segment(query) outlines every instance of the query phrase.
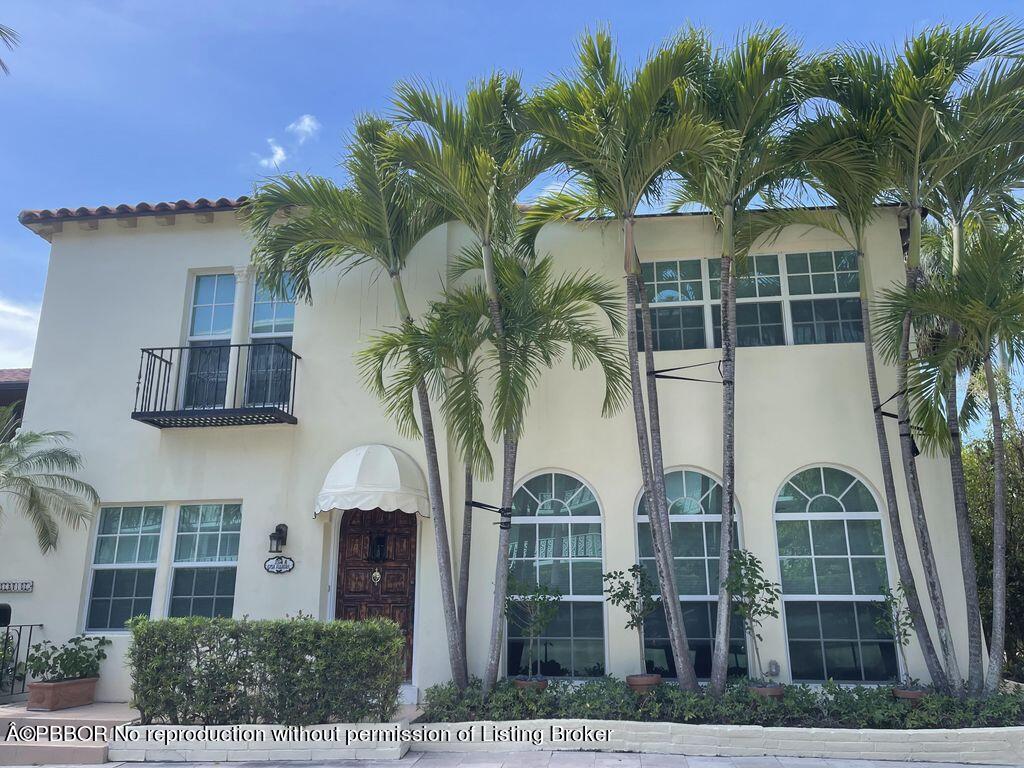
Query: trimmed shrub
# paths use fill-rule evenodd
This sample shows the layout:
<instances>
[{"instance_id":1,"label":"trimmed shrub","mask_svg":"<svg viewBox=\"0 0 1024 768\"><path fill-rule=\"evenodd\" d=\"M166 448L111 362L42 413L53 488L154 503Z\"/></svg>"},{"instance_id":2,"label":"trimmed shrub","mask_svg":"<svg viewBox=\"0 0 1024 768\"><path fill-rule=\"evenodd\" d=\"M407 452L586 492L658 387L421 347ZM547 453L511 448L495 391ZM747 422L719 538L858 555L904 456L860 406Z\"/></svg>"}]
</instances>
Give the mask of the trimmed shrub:
<instances>
[{"instance_id":1,"label":"trimmed shrub","mask_svg":"<svg viewBox=\"0 0 1024 768\"><path fill-rule=\"evenodd\" d=\"M133 705L139 709L143 723L226 725L252 723L303 725L332 722L388 721L397 711L400 686L404 675L405 642L399 626L390 620L320 622L308 617L257 621L194 617L152 621L141 616L128 623L133 635L128 657L132 678Z\"/></svg>"},{"instance_id":2,"label":"trimmed shrub","mask_svg":"<svg viewBox=\"0 0 1024 768\"><path fill-rule=\"evenodd\" d=\"M804 685L786 686L782 700L763 698L752 693L745 682L732 683L721 697L684 690L668 682L649 694L637 695L618 679L607 677L578 683L552 680L544 691L516 688L509 680L499 682L486 702L482 702L480 682L476 679L461 695L452 683L433 686L426 691L421 722L457 722L477 720L508 721L551 718L715 724L754 725L769 727L810 727L894 729L920 729L1018 726L1024 724L1024 692L1002 692L984 699L961 699L928 692L916 707L907 702L894 699L888 686L841 686L829 683L817 688Z\"/></svg>"}]
</instances>

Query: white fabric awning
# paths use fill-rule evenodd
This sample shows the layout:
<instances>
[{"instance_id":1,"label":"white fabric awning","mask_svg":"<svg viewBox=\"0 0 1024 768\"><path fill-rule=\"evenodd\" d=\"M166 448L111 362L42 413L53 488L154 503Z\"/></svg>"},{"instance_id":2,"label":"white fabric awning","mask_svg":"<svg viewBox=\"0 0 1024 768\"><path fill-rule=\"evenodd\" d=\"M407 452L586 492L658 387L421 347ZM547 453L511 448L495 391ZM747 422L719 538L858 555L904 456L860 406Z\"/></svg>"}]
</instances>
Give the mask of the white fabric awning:
<instances>
[{"instance_id":1,"label":"white fabric awning","mask_svg":"<svg viewBox=\"0 0 1024 768\"><path fill-rule=\"evenodd\" d=\"M365 510L380 509L388 511L398 510L430 517L430 509L426 483L423 474L415 461L403 451L386 445L374 444L353 448L341 456L329 470L317 499L314 515L332 510L360 509Z\"/></svg>"}]
</instances>

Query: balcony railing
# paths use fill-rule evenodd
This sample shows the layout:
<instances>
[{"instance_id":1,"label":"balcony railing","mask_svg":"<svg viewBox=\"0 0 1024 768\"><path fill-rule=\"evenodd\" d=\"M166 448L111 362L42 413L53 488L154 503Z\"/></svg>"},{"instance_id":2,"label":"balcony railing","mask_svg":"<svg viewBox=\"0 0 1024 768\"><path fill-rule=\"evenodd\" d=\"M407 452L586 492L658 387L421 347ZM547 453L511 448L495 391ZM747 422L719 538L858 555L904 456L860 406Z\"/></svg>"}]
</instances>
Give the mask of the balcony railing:
<instances>
[{"instance_id":1,"label":"balcony railing","mask_svg":"<svg viewBox=\"0 0 1024 768\"><path fill-rule=\"evenodd\" d=\"M268 340L244 344L231 344L215 341L194 342L189 346L149 348L142 349L132 418L159 428L224 426L283 423L295 424L294 397L299 356L281 341Z\"/></svg>"},{"instance_id":2,"label":"balcony railing","mask_svg":"<svg viewBox=\"0 0 1024 768\"><path fill-rule=\"evenodd\" d=\"M26 625L11 625L0 628L0 703L25 693L28 675L27 668L33 642L33 634L42 628L42 624L30 624Z\"/></svg>"}]
</instances>

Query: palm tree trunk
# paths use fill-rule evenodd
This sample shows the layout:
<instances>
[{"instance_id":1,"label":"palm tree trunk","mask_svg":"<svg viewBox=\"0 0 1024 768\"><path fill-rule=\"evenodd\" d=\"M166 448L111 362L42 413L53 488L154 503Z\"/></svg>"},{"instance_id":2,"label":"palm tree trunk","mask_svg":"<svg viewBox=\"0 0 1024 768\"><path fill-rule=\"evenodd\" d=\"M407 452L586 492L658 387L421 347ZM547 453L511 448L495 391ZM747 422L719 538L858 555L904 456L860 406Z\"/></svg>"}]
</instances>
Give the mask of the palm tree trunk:
<instances>
[{"instance_id":1,"label":"palm tree trunk","mask_svg":"<svg viewBox=\"0 0 1024 768\"><path fill-rule=\"evenodd\" d=\"M692 690L699 688L690 653L681 611L672 558L670 525L664 488L664 472L660 441L660 426L655 436L648 437L648 422L639 367L637 316L637 299L640 299L645 345L645 358L648 375L648 396L654 388L654 364L650 309L636 257L633 220L627 216L624 220L625 247L627 340L633 404L637 441L660 595L666 618L667 629L678 681L682 687ZM655 409L658 401L655 392L653 402ZM656 449L652 451L651 442L656 442Z\"/></svg>"},{"instance_id":2,"label":"palm tree trunk","mask_svg":"<svg viewBox=\"0 0 1024 768\"><path fill-rule=\"evenodd\" d=\"M867 373L876 437L881 465L886 506L893 543L894 557L900 582L904 586L908 608L913 622L915 633L933 683L941 688L946 686L945 675L934 645L921 604L908 554L898 507L892 461L886 434L878 386L876 365L873 346L867 286L867 271L863 253L861 253L861 312ZM904 674L909 673L904 663Z\"/></svg>"},{"instance_id":3,"label":"palm tree trunk","mask_svg":"<svg viewBox=\"0 0 1024 768\"><path fill-rule=\"evenodd\" d=\"M453 586L453 574L447 528L446 512L443 498L437 447L429 398L425 382L419 381L416 389L427 468L428 490L440 584L442 609L444 616L450 664L454 682L461 691L468 683L465 645L462 639ZM403 322L411 324L412 320L399 273L391 275L397 306Z\"/></svg>"},{"instance_id":4,"label":"palm tree trunk","mask_svg":"<svg viewBox=\"0 0 1024 768\"><path fill-rule=\"evenodd\" d=\"M499 529L499 536L494 577L495 587L495 596L492 611L491 633L487 664L483 681L482 694L485 700L497 681L501 657L504 623L504 609L508 584L510 528L503 525ZM511 509L515 483L515 472L518 444L506 433L503 443L503 468L501 509L507 511ZM506 522L507 518L503 515L502 522Z\"/></svg>"},{"instance_id":5,"label":"palm tree trunk","mask_svg":"<svg viewBox=\"0 0 1024 768\"><path fill-rule=\"evenodd\" d=\"M467 464L465 468L465 496L463 513L461 549L457 593L457 608L459 619L459 628L463 646L467 651L467 679L468 671L467 618L472 536L473 510L472 506L474 478L472 468Z\"/></svg>"},{"instance_id":6,"label":"palm tree trunk","mask_svg":"<svg viewBox=\"0 0 1024 768\"><path fill-rule=\"evenodd\" d=\"M734 206L728 203L723 210L723 242L720 280L723 402L723 453L722 496L719 563L719 583L716 624L716 632L710 684L712 692L719 694L724 691L727 677L731 618L731 597L728 587L728 579L733 541L735 486L735 354L737 339L735 320L735 281L733 273L733 262L735 253L734 234Z\"/></svg>"},{"instance_id":7,"label":"palm tree trunk","mask_svg":"<svg viewBox=\"0 0 1024 768\"><path fill-rule=\"evenodd\" d=\"M955 373L947 384L945 393L947 425L950 436L950 469L962 573L964 584L968 642L968 667L967 690L970 695L975 696L981 693L984 678L983 659L983 631L980 609L976 562L971 533L962 452L962 442L959 421L956 377ZM950 225L952 245L952 269L954 276L960 269L963 229L962 223L954 218ZM954 323L949 330L951 336L960 337L960 327Z\"/></svg>"},{"instance_id":8,"label":"palm tree trunk","mask_svg":"<svg viewBox=\"0 0 1024 768\"><path fill-rule=\"evenodd\" d=\"M985 683L985 691L990 694L998 691L1002 681L1006 633L1006 586L1007 582L1006 563L1007 525L1005 495L1005 453L1002 418L1000 413L999 398L990 354L986 356L984 365L993 435L994 492L993 497L993 547L992 586L993 609L988 674Z\"/></svg>"},{"instance_id":9,"label":"palm tree trunk","mask_svg":"<svg viewBox=\"0 0 1024 768\"><path fill-rule=\"evenodd\" d=\"M931 541L916 464L915 449L911 424L909 399L906 395L912 326L911 317L908 312L904 318L897 366L898 418L901 455L913 522L927 588L945 668L945 684L952 692L959 692L963 686L948 619L940 577ZM908 263L906 274L907 287L913 291L921 278L919 269Z\"/></svg>"}]
</instances>

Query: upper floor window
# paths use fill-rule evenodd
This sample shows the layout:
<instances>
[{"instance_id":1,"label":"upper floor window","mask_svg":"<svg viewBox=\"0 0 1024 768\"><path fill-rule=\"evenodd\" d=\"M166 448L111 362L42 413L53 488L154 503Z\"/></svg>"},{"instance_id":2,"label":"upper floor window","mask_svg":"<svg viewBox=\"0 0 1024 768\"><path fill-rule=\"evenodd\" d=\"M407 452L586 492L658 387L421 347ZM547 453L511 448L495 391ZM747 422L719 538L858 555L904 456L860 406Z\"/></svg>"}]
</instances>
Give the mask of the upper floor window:
<instances>
[{"instance_id":1,"label":"upper floor window","mask_svg":"<svg viewBox=\"0 0 1024 768\"><path fill-rule=\"evenodd\" d=\"M670 519L674 573L681 603L684 626L698 677L709 678L711 669L711 659L716 633L722 491L719 482L703 472L688 469L668 471L664 477ZM647 671L675 678L676 672L664 612L659 608L644 623L644 639ZM657 583L654 553L645 498L641 496L636 515L639 562L647 571L653 582ZM730 674L743 674L746 669L746 648L741 619L734 615L730 629ZM737 531L734 527L733 541L737 541Z\"/></svg>"},{"instance_id":2,"label":"upper floor window","mask_svg":"<svg viewBox=\"0 0 1024 768\"><path fill-rule=\"evenodd\" d=\"M787 637L793 679L799 681L882 681L898 677L897 656L892 637L876 627L888 578L883 529L876 499L863 482L842 469L818 466L799 471L785 483L774 505Z\"/></svg>"},{"instance_id":3,"label":"upper floor window","mask_svg":"<svg viewBox=\"0 0 1024 768\"><path fill-rule=\"evenodd\" d=\"M234 273L196 275L194 285L189 334L190 338L230 338L231 334L235 291L235 277Z\"/></svg>"},{"instance_id":4,"label":"upper floor window","mask_svg":"<svg viewBox=\"0 0 1024 768\"><path fill-rule=\"evenodd\" d=\"M277 293L261 280L257 281L253 298L251 333L253 337L265 335L289 335L293 332L295 303L294 288L287 274L284 281L284 293Z\"/></svg>"},{"instance_id":5,"label":"upper floor window","mask_svg":"<svg viewBox=\"0 0 1024 768\"><path fill-rule=\"evenodd\" d=\"M539 583L559 590L562 594L558 612L543 632L532 666L534 671L547 676L576 677L603 676L605 668L603 589L602 574L603 551L601 512L596 498L590 488L580 480L562 473L545 473L528 480L515 493L510 541L511 575L514 583L528 587ZM507 662L509 674L527 674L527 638L513 619L508 625Z\"/></svg>"},{"instance_id":6,"label":"upper floor window","mask_svg":"<svg viewBox=\"0 0 1024 768\"><path fill-rule=\"evenodd\" d=\"M774 254L751 255L747 260L746 272L738 276L736 287L736 312L737 342L740 347L795 344L858 342L863 340L856 254L851 250L778 255ZM648 298L652 305L652 336L656 350L700 349L721 346L721 260L716 258L649 262L641 266Z\"/></svg>"}]
</instances>

